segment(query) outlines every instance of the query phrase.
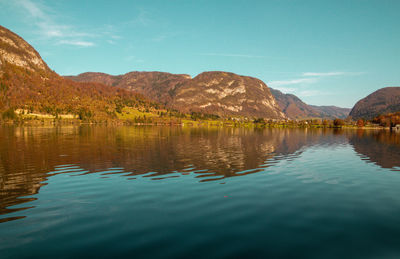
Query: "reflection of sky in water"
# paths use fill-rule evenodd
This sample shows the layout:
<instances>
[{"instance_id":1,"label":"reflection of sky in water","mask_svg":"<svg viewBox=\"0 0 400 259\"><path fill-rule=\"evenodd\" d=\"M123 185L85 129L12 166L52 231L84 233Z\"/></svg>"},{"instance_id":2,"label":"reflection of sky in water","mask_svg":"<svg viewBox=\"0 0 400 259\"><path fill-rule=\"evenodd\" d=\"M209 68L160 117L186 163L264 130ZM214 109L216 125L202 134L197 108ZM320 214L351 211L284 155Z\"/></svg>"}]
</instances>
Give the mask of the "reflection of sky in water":
<instances>
[{"instance_id":1,"label":"reflection of sky in water","mask_svg":"<svg viewBox=\"0 0 400 259\"><path fill-rule=\"evenodd\" d=\"M328 131L320 130L279 130L148 128L122 127L118 128L72 127L67 129L11 128L0 128L0 183L1 187L0 228L0 252L5 258L66 256L71 257L158 257L167 255L174 258L207 253L222 257L247 256L321 258L328 254L336 258L351 257L388 257L399 252L400 221L397 216L400 212L400 175L397 171L399 160L394 161L399 144L398 137L387 132Z\"/></svg>"},{"instance_id":2,"label":"reflection of sky in water","mask_svg":"<svg viewBox=\"0 0 400 259\"><path fill-rule=\"evenodd\" d=\"M103 179L111 179L118 177L124 180L137 180L141 178L156 180L187 177L195 179L200 182L216 181L220 183L229 182L228 178L252 174L273 175L283 175L287 177L293 177L304 184L313 183L356 185L359 180L351 176L353 172L365 167L380 171L382 167L399 171L400 159L400 136L380 131L348 131L285 129L210 129L194 128L190 129L157 127L142 128L128 127L105 128L101 127L33 128L22 128L2 127L1 132L1 162L0 166L2 197L0 213L6 214L30 207L32 201L37 199L36 193L60 174L66 174L83 180L83 175L92 174Z\"/></svg>"}]
</instances>

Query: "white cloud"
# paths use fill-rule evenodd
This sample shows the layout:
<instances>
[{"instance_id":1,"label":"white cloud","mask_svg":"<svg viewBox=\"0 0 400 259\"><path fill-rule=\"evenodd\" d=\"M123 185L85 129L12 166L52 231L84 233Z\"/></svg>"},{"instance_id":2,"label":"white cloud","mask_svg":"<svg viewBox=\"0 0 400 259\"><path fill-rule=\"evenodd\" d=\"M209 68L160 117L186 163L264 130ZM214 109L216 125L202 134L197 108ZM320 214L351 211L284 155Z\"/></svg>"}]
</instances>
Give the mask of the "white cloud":
<instances>
[{"instance_id":1,"label":"white cloud","mask_svg":"<svg viewBox=\"0 0 400 259\"><path fill-rule=\"evenodd\" d=\"M20 0L16 2L18 3L30 13L30 15L36 18L42 19L46 21L47 17L40 7L36 6L38 5L33 3L29 0Z\"/></svg>"},{"instance_id":2,"label":"white cloud","mask_svg":"<svg viewBox=\"0 0 400 259\"><path fill-rule=\"evenodd\" d=\"M94 43L93 42L83 41L66 40L65 40L60 40L58 43L60 44L71 45L83 47L89 47L94 46Z\"/></svg>"},{"instance_id":3,"label":"white cloud","mask_svg":"<svg viewBox=\"0 0 400 259\"><path fill-rule=\"evenodd\" d=\"M60 44L66 44L78 46L83 46L88 47L96 45L84 38L90 37L94 37L95 35L83 32L76 31L76 29L69 25L61 24L55 22L54 17L59 16L46 6L40 3L29 0L18 0L15 2L17 6L23 10L28 14L27 16L30 20L30 22L38 28L37 32L43 37L52 39L54 38L59 39L57 43Z\"/></svg>"},{"instance_id":4,"label":"white cloud","mask_svg":"<svg viewBox=\"0 0 400 259\"><path fill-rule=\"evenodd\" d=\"M303 76L319 77L326 76L335 76L342 75L345 73L343 72L325 72L321 73L311 72L307 72L303 73Z\"/></svg>"},{"instance_id":5,"label":"white cloud","mask_svg":"<svg viewBox=\"0 0 400 259\"><path fill-rule=\"evenodd\" d=\"M323 95L323 93L321 91L317 90L302 90L304 91L299 91L297 94L298 96L303 97L307 97L316 96Z\"/></svg>"},{"instance_id":6,"label":"white cloud","mask_svg":"<svg viewBox=\"0 0 400 259\"><path fill-rule=\"evenodd\" d=\"M292 93L296 91L296 90L295 88L279 87L274 87L275 91L276 90L282 91L281 92L286 94L287 93ZM269 84L268 86L270 86Z\"/></svg>"},{"instance_id":7,"label":"white cloud","mask_svg":"<svg viewBox=\"0 0 400 259\"><path fill-rule=\"evenodd\" d=\"M346 76L357 75L365 74L362 72L306 72L302 74L304 75L302 76L311 77L321 77L338 76L342 75Z\"/></svg>"},{"instance_id":8,"label":"white cloud","mask_svg":"<svg viewBox=\"0 0 400 259\"><path fill-rule=\"evenodd\" d=\"M269 86L274 88L278 88L281 86L292 85L305 84L314 83L318 81L317 79L313 78L297 78L299 79L283 80L272 81L268 83Z\"/></svg>"},{"instance_id":9,"label":"white cloud","mask_svg":"<svg viewBox=\"0 0 400 259\"><path fill-rule=\"evenodd\" d=\"M317 83L325 80L330 77L339 76L348 76L365 74L362 72L349 72L336 71L332 72L305 72L300 75L303 77L293 79L285 80L278 80L269 82L267 85L284 93L289 93L294 94L299 97L309 97L316 96L329 95L330 93L323 91L313 89L309 89L313 87L307 85ZM294 86L292 87L284 87L286 86Z\"/></svg>"},{"instance_id":10,"label":"white cloud","mask_svg":"<svg viewBox=\"0 0 400 259\"><path fill-rule=\"evenodd\" d=\"M365 74L362 72L345 72L338 71L334 72L306 72L302 73L302 77L300 78L285 80L278 80L269 82L268 85L285 93L292 93L296 92L297 95L302 96L312 96L319 95L322 93L318 91L299 91L293 88L287 88L281 86L298 85L303 85L312 84L321 81L323 77L342 76L358 75Z\"/></svg>"}]
</instances>

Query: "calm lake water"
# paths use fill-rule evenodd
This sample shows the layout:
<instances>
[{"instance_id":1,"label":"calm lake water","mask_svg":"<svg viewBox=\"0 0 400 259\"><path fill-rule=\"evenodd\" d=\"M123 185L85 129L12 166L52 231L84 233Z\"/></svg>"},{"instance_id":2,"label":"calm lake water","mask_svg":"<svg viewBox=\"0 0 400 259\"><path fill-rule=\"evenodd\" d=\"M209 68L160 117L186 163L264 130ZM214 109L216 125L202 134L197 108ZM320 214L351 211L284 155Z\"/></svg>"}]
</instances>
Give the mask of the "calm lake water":
<instances>
[{"instance_id":1,"label":"calm lake water","mask_svg":"<svg viewBox=\"0 0 400 259\"><path fill-rule=\"evenodd\" d=\"M400 258L400 135L386 131L331 130L223 129L157 127L99 127L82 126L57 128L19 127L0 127L0 258L115 258L119 257L138 258L236 258L242 257L357 258Z\"/></svg>"}]
</instances>

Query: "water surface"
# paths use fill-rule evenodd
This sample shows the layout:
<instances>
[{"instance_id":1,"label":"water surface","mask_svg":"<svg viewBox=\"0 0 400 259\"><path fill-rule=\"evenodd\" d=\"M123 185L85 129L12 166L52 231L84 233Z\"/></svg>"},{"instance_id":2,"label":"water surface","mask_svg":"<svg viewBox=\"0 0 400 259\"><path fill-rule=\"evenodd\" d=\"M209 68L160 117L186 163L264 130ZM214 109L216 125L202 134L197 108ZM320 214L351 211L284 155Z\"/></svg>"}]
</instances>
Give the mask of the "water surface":
<instances>
[{"instance_id":1,"label":"water surface","mask_svg":"<svg viewBox=\"0 0 400 259\"><path fill-rule=\"evenodd\" d=\"M400 254L400 135L386 131L349 131L293 129L289 130L268 129L143 127L101 127L82 126L57 128L21 127L0 127L0 258L71 258L83 257L192 258L250 257L356 258L398 258Z\"/></svg>"}]
</instances>

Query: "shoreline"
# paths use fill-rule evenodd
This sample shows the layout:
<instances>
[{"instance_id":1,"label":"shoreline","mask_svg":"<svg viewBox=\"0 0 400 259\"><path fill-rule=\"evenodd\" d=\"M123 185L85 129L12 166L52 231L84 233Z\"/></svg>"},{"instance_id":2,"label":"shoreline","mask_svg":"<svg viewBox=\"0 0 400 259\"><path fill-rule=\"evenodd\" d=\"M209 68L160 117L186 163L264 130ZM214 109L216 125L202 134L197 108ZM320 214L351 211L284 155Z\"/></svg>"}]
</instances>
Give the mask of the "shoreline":
<instances>
[{"instance_id":1,"label":"shoreline","mask_svg":"<svg viewBox=\"0 0 400 259\"><path fill-rule=\"evenodd\" d=\"M336 126L332 125L308 124L302 124L291 121L288 123L281 122L271 123L238 122L226 121L196 121L176 123L177 122L153 123L142 123L128 121L112 120L96 122L91 122L76 120L68 120L64 119L62 120L33 120L11 121L13 120L5 121L0 121L0 126L11 126L34 127L49 126L53 127L74 126L82 126L86 125L95 126L140 126L185 127L209 127L232 128L270 128L293 129L341 129L364 130L387 130L397 132L389 127L377 126L367 126L359 127L351 125Z\"/></svg>"}]
</instances>

